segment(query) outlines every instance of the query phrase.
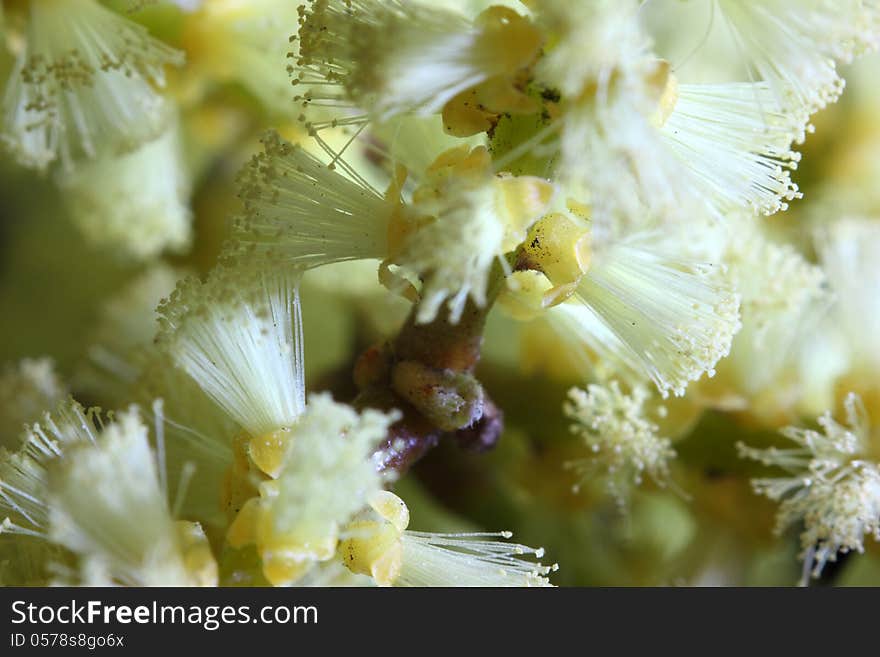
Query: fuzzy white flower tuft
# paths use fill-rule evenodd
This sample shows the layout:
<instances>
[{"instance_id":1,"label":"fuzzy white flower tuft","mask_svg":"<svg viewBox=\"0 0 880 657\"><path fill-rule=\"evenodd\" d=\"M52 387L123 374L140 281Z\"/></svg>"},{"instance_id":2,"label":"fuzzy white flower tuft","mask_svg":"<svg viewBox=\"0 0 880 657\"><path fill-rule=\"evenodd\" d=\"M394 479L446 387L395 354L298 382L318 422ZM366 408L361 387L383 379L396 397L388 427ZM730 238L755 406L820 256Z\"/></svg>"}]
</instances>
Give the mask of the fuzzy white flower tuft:
<instances>
[{"instance_id":1,"label":"fuzzy white flower tuft","mask_svg":"<svg viewBox=\"0 0 880 657\"><path fill-rule=\"evenodd\" d=\"M418 322L431 322L446 301L452 323L457 322L469 297L479 305L485 305L489 268L525 237L526 229L546 211L554 192L553 184L537 178L493 174L487 148L461 146L441 153L424 173L410 203L404 205L399 194L405 179L401 171L394 177L384 198L351 170L341 158L334 161L350 175L339 174L302 149L284 142L273 132L263 138L265 149L240 173L241 194L246 214L236 223L235 238L245 258L261 254L305 267L358 259L383 259L379 280L397 292L409 287L387 269L392 263L423 278Z\"/></svg>"},{"instance_id":2,"label":"fuzzy white flower tuft","mask_svg":"<svg viewBox=\"0 0 880 657\"><path fill-rule=\"evenodd\" d=\"M411 227L405 228L399 247L392 252L391 259L404 268L417 273L422 279L421 300L416 318L417 322L430 322L435 318L442 304L446 302L451 323L457 323L469 298L479 306L485 305L490 268L496 262L507 268L503 255L525 239L528 228L545 213L556 191L552 184L539 178L527 176L492 175L490 157L486 147L479 146L472 149L462 146L442 153L427 171L423 182L414 193L410 211Z\"/></svg>"},{"instance_id":3,"label":"fuzzy white flower tuft","mask_svg":"<svg viewBox=\"0 0 880 657\"><path fill-rule=\"evenodd\" d=\"M396 412L388 414L369 409L359 414L349 406L337 403L327 394L310 396L306 411L293 429L287 452L277 479L262 484L259 498L253 499L244 507L230 530L230 541L236 545L255 542L262 559L264 573L273 585L297 580L314 562L330 559L335 553L341 526L366 505L368 498L381 489L387 477L380 472L375 450L386 436L389 426L401 416Z\"/></svg>"},{"instance_id":4,"label":"fuzzy white flower tuft","mask_svg":"<svg viewBox=\"0 0 880 657\"><path fill-rule=\"evenodd\" d=\"M641 484L645 473L658 485L665 485L669 477L668 463L676 454L669 439L659 436L659 426L649 419L649 410L644 406L651 396L643 386L635 386L629 395L622 392L618 381L612 381L607 385L590 384L586 389L572 388L569 392L569 399L564 405L564 412L573 423L569 429L581 438L592 454L586 458L568 462L566 466L580 476L580 482L575 485L575 490L595 475L603 480L609 491L622 505L627 498L630 489Z\"/></svg>"},{"instance_id":5,"label":"fuzzy white flower tuft","mask_svg":"<svg viewBox=\"0 0 880 657\"><path fill-rule=\"evenodd\" d=\"M370 502L371 508L363 512L349 526L340 547L343 563L355 573L371 575L379 586L401 586L424 587L432 586L499 587L549 586L547 575L557 569L556 565L546 566L530 560L530 555L541 559L545 550L495 539L510 539L511 532L442 534L407 530L409 515L405 502L391 492L383 491L373 496Z\"/></svg>"},{"instance_id":6,"label":"fuzzy white flower tuft","mask_svg":"<svg viewBox=\"0 0 880 657\"><path fill-rule=\"evenodd\" d=\"M301 96L307 103L344 104L346 100L361 107L367 107L380 121L405 112L435 113L457 95L493 78L510 78L533 60L540 46L540 35L525 19L509 9L497 7L488 10L474 21L452 10L433 7L429 3L395 0L312 0L300 28L298 38L299 54L294 83L308 88Z\"/></svg>"},{"instance_id":7,"label":"fuzzy white flower tuft","mask_svg":"<svg viewBox=\"0 0 880 657\"><path fill-rule=\"evenodd\" d=\"M698 204L701 200L714 216L722 218L733 210L747 210L767 215L788 209L787 202L801 196L796 185L791 180L789 171L795 169L801 155L791 149L792 142L803 140L807 115L781 108L766 83L733 83L722 84L677 86L677 99L674 107L661 128L660 135L678 167L682 167L687 175L679 184L685 197L691 196Z\"/></svg>"},{"instance_id":8,"label":"fuzzy white flower tuft","mask_svg":"<svg viewBox=\"0 0 880 657\"><path fill-rule=\"evenodd\" d=\"M843 90L844 82L837 72L835 62L849 63L855 55L876 49L880 40L880 8L872 0L717 0L718 7L731 28L741 53L757 76L771 84L778 98L786 107L814 112L837 100Z\"/></svg>"},{"instance_id":9,"label":"fuzzy white flower tuft","mask_svg":"<svg viewBox=\"0 0 880 657\"><path fill-rule=\"evenodd\" d=\"M547 566L531 561L528 557L543 558L544 550L509 542L512 532L480 533L455 533L449 534L407 531L401 536L403 559L400 576L396 582L398 586L422 587L431 586L516 587L550 586L546 576L556 569L555 565Z\"/></svg>"},{"instance_id":10,"label":"fuzzy white flower tuft","mask_svg":"<svg viewBox=\"0 0 880 657\"><path fill-rule=\"evenodd\" d=\"M301 315L298 292L298 273L286 272L283 265L260 258L255 264L241 260L220 265L213 270L204 283L191 278L181 282L169 299L160 306L160 332L157 340L163 350L231 417L254 437L293 426L305 407Z\"/></svg>"},{"instance_id":11,"label":"fuzzy white flower tuft","mask_svg":"<svg viewBox=\"0 0 880 657\"><path fill-rule=\"evenodd\" d=\"M740 455L783 470L788 474L775 477L754 479L752 483L756 492L780 503L777 519L777 532L781 533L789 527L802 523L804 528L801 534L802 556L805 562L805 580L810 573L817 578L827 562L836 560L838 553L864 550L864 536L869 535L880 541L880 466L865 459L870 436L866 414L859 397L851 392L845 400L846 425L839 424L827 411L818 421L823 432L793 427L782 429L782 435L795 443L797 447L757 449L738 444Z\"/></svg>"},{"instance_id":12,"label":"fuzzy white flower tuft","mask_svg":"<svg viewBox=\"0 0 880 657\"><path fill-rule=\"evenodd\" d=\"M386 256L389 224L396 203L387 201L340 159L337 167L328 166L299 146L291 145L274 132L269 132L262 137L264 151L254 156L239 175L239 195L244 205L244 216L237 220L234 231L235 237L243 247L253 249L257 257L268 252L292 264L308 267L355 259L381 259ZM342 175L337 168L350 175Z\"/></svg>"},{"instance_id":13,"label":"fuzzy white flower tuft","mask_svg":"<svg viewBox=\"0 0 880 657\"><path fill-rule=\"evenodd\" d=\"M489 271L493 264L503 256L502 245L506 228L495 213L495 194L489 186L456 194L453 198L443 198L432 204L429 210L434 220L421 226L407 237L396 260L402 266L419 274L423 280L417 322L431 322L436 316L444 302L448 305L450 319L454 324L458 321L469 297L479 306L485 305Z\"/></svg>"},{"instance_id":14,"label":"fuzzy white flower tuft","mask_svg":"<svg viewBox=\"0 0 880 657\"><path fill-rule=\"evenodd\" d=\"M646 58L651 46L650 41L640 29L637 15L639 3L634 0L595 0L591 2L570 2L566 0L543 0L533 4L537 22L552 35L551 45L537 66L538 76L568 97L577 97L597 81L607 83L616 72L623 75L641 77L649 65Z\"/></svg>"},{"instance_id":15,"label":"fuzzy white flower tuft","mask_svg":"<svg viewBox=\"0 0 880 657\"><path fill-rule=\"evenodd\" d=\"M85 409L70 398L59 404L50 415L47 411L40 421L27 427L21 448L15 453L3 451L0 460L0 509L12 514L3 521L3 530L29 536L45 537L48 527L47 468L51 462L64 456L68 450L80 444L93 445L103 425L98 409Z\"/></svg>"},{"instance_id":16,"label":"fuzzy white flower tuft","mask_svg":"<svg viewBox=\"0 0 880 657\"><path fill-rule=\"evenodd\" d=\"M102 574L97 580L102 583L113 582L135 586L174 586L216 583L216 565L210 575L213 558L207 557L207 581L201 580L203 562L194 573L185 553L205 540L195 525L175 523L168 509L158 467L148 441L148 430L142 421L136 406L116 416L104 429L95 444L73 447L51 468L49 480L50 539L82 557L87 565L82 574L86 584L91 584L89 575L98 566Z\"/></svg>"},{"instance_id":17,"label":"fuzzy white flower tuft","mask_svg":"<svg viewBox=\"0 0 880 657\"><path fill-rule=\"evenodd\" d=\"M166 126L169 118L168 106L152 86L164 84L164 67L168 64L180 65L184 61L181 53L150 37L145 28L129 21L102 6L94 0L33 0L30 5L25 47L8 83L4 100L2 140L24 166L44 169L56 159L68 170L78 161L94 158L103 153L117 154L128 151L158 136Z\"/></svg>"},{"instance_id":18,"label":"fuzzy white flower tuft","mask_svg":"<svg viewBox=\"0 0 880 657\"><path fill-rule=\"evenodd\" d=\"M753 394L774 385L797 337L804 334L809 314L825 306L829 301L826 278L821 268L808 262L792 246L774 242L761 230L756 220L739 220L732 230L724 258L733 285L742 298L741 311L743 328L734 339L730 356L725 362L733 371L739 385L746 394Z\"/></svg>"},{"instance_id":19,"label":"fuzzy white flower tuft","mask_svg":"<svg viewBox=\"0 0 880 657\"><path fill-rule=\"evenodd\" d=\"M802 197L790 174L800 160L800 154L792 150L792 143L803 139L807 119L806 113L783 110L766 83L743 83L680 85L669 71L665 76L665 88L662 94L651 93L651 84L626 90L621 82L607 91L571 107L564 116L560 147L562 159L559 175L587 188L598 218L605 220L618 215L631 222L649 210L672 218L687 212L705 212L721 220L735 210L768 214L787 209L789 201ZM665 71L666 64L658 64L658 71Z\"/></svg>"},{"instance_id":20,"label":"fuzzy white flower tuft","mask_svg":"<svg viewBox=\"0 0 880 657\"><path fill-rule=\"evenodd\" d=\"M59 183L68 201L72 218L88 241L96 246L118 251L142 260L153 258L165 250L180 251L189 245L191 237L191 212L189 208L190 181L183 162L177 126L170 126L162 135L131 152L120 156L106 155L86 163L59 177Z\"/></svg>"},{"instance_id":21,"label":"fuzzy white flower tuft","mask_svg":"<svg viewBox=\"0 0 880 657\"><path fill-rule=\"evenodd\" d=\"M728 354L734 334L739 330L739 298L726 281L721 267L672 254L657 233L638 233L595 253L591 266L577 288L576 297L579 309L561 307L557 315L563 319L563 335L576 341L580 338L606 362L650 378L664 397L671 392L680 397L690 381L698 380L704 373L713 376L716 363Z\"/></svg>"},{"instance_id":22,"label":"fuzzy white flower tuft","mask_svg":"<svg viewBox=\"0 0 880 657\"><path fill-rule=\"evenodd\" d=\"M0 374L0 446L9 449L17 449L26 423L34 421L44 412L56 406L67 394L66 388L59 379L52 360L48 358L30 359L25 358L14 365L8 364Z\"/></svg>"}]
</instances>

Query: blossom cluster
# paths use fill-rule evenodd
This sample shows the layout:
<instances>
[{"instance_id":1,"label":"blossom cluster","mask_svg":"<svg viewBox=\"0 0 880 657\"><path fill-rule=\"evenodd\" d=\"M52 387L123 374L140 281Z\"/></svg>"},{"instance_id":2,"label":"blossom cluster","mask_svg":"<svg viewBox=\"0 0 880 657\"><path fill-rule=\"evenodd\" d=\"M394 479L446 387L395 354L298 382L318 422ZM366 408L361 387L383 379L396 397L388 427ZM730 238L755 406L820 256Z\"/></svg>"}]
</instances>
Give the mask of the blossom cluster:
<instances>
[{"instance_id":1,"label":"blossom cluster","mask_svg":"<svg viewBox=\"0 0 880 657\"><path fill-rule=\"evenodd\" d=\"M880 203L872 170L878 99L870 96L870 54L880 46L880 4L875 0L304 0L4 0L0 5L2 95L0 189L7 195L9 268L11 342L0 382L0 583L31 585L518 586L578 583L784 582L800 558L804 584L860 552L871 569L871 538L880 535L880 347ZM777 503L775 539L767 526L774 510L751 492ZM799 535L800 552L787 553L786 534Z\"/></svg>"}]
</instances>

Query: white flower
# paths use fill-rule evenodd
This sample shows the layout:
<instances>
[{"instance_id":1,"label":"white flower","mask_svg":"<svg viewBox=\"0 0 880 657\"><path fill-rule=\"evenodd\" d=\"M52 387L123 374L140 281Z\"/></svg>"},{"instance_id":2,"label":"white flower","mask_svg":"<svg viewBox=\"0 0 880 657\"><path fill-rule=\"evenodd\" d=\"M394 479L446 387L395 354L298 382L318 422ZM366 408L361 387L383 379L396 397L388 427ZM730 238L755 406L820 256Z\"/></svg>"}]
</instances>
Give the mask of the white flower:
<instances>
[{"instance_id":1,"label":"white flower","mask_svg":"<svg viewBox=\"0 0 880 657\"><path fill-rule=\"evenodd\" d=\"M581 438L592 453L586 458L569 462L565 465L581 477L576 490L594 475L604 481L610 493L622 504L626 499L631 487L641 485L644 473L660 485L665 485L669 476L668 461L676 456L668 438L659 436L659 426L649 419L649 411L644 405L651 397L644 387L636 386L629 395L622 392L616 380L607 385L589 384L586 389L572 388L569 392L569 399L564 406L565 415L574 422L569 429Z\"/></svg>"},{"instance_id":2,"label":"white flower","mask_svg":"<svg viewBox=\"0 0 880 657\"><path fill-rule=\"evenodd\" d=\"M870 216L845 215L830 222L823 214L823 222L813 234L813 246L818 253L821 266L827 280L828 303L819 306L811 319L808 333L797 344L798 381L802 392L799 402L803 412L815 414L835 405L841 389L858 391L871 400L870 390L875 389L880 358L876 337L880 328L880 300L876 293L880 278L880 221ZM835 209L828 205L826 212Z\"/></svg>"},{"instance_id":3,"label":"white flower","mask_svg":"<svg viewBox=\"0 0 880 657\"><path fill-rule=\"evenodd\" d=\"M469 297L478 307L485 305L490 270L496 261L504 270L509 268L503 256L525 239L528 230L548 209L556 188L546 180L529 176L492 175L490 156L486 148L461 146L442 153L426 172L423 182L414 193L410 209L410 226L404 226L399 247L392 251L391 260L405 269L417 273L422 280L421 299L416 318L417 322L430 322L435 318L442 304L446 304L451 322L457 324Z\"/></svg>"},{"instance_id":4,"label":"white flower","mask_svg":"<svg viewBox=\"0 0 880 657\"><path fill-rule=\"evenodd\" d=\"M839 424L827 411L818 421L823 432L793 427L782 429L782 435L795 443L797 447L757 449L738 444L740 455L781 469L786 473L780 476L754 479L752 483L756 492L780 503L777 519L777 533L802 522L804 528L801 534L802 558L805 562L804 578L818 577L827 562L836 560L838 553L864 550L864 536L869 535L880 541L880 466L864 458L868 449L869 431L865 411L859 398L852 393L845 398L846 425Z\"/></svg>"},{"instance_id":5,"label":"white flower","mask_svg":"<svg viewBox=\"0 0 880 657\"><path fill-rule=\"evenodd\" d=\"M775 385L798 338L806 334L810 316L826 306L830 300L826 289L827 281L821 268L808 262L791 245L775 242L763 232L757 221L744 219L732 225L724 259L733 285L741 297L742 330L734 338L730 356L725 362L732 372L742 392L751 395Z\"/></svg>"},{"instance_id":6,"label":"white flower","mask_svg":"<svg viewBox=\"0 0 880 657\"><path fill-rule=\"evenodd\" d=\"M387 0L312 0L298 33L299 55L293 83L309 87L301 96L307 103L342 104L348 102L369 110L380 121L405 112L436 113L457 95L495 77L509 77L532 62L540 45L540 35L520 16L510 9L494 7L473 21L458 12L415 1Z\"/></svg>"},{"instance_id":7,"label":"white flower","mask_svg":"<svg viewBox=\"0 0 880 657\"><path fill-rule=\"evenodd\" d=\"M48 529L47 468L51 462L64 456L69 449L79 444L93 445L103 425L99 413L94 409L87 410L71 399L59 404L51 414L44 412L41 421L27 427L22 447L15 453L0 451L0 510L13 514L3 520L3 531L44 538Z\"/></svg>"},{"instance_id":8,"label":"white flower","mask_svg":"<svg viewBox=\"0 0 880 657\"><path fill-rule=\"evenodd\" d=\"M276 479L262 484L259 496L246 504L229 531L228 540L235 547L254 541L261 557L264 575L275 585L294 582L310 569L313 562L328 560L334 556L341 526L348 522L386 482L388 476L379 471L377 449L386 437L389 426L401 416L396 412L388 414L369 409L359 414L349 406L337 403L327 394L310 395L307 409L293 430L281 469Z\"/></svg>"},{"instance_id":9,"label":"white flower","mask_svg":"<svg viewBox=\"0 0 880 657\"><path fill-rule=\"evenodd\" d=\"M168 122L168 107L152 86L164 84L164 66L168 64L182 65L184 55L149 36L146 29L106 9L94 0L31 0L25 46L8 82L3 105L2 140L23 165L43 169L57 159L68 170L77 162L106 153L117 154L131 150L161 134Z\"/></svg>"},{"instance_id":10,"label":"white flower","mask_svg":"<svg viewBox=\"0 0 880 657\"><path fill-rule=\"evenodd\" d=\"M284 266L267 259L259 259L254 264L242 260L217 266L203 283L191 278L181 282L169 299L160 306L161 326L158 341L165 352L231 417L255 438L293 426L305 407L301 319L296 273L286 272Z\"/></svg>"},{"instance_id":11,"label":"white flower","mask_svg":"<svg viewBox=\"0 0 880 657\"><path fill-rule=\"evenodd\" d=\"M720 220L737 211L771 214L788 208L787 202L801 196L790 175L801 157L790 146L804 137L807 114L782 109L766 83L744 83L679 85L670 72L662 97L612 87L604 101L599 93L594 99L572 106L564 116L560 145L562 158L559 174L587 187L598 218L605 220L618 214L631 223L647 211L675 217L703 211Z\"/></svg>"},{"instance_id":12,"label":"white flower","mask_svg":"<svg viewBox=\"0 0 880 657\"><path fill-rule=\"evenodd\" d=\"M175 523L168 508L160 474L162 465L157 465L148 440L148 430L141 420L136 406L116 416L103 430L94 444L73 446L51 468L49 480L49 538L82 557L85 565L80 575L86 584L115 582L135 586L216 585L216 566L207 548L206 538L196 524Z\"/></svg>"},{"instance_id":13,"label":"white flower","mask_svg":"<svg viewBox=\"0 0 880 657\"><path fill-rule=\"evenodd\" d=\"M732 83L704 85L678 85L675 104L659 132L679 167L683 167L685 179L678 182L685 195L689 195L706 206L710 213L720 218L734 210L746 210L768 215L788 208L786 201L801 197L797 186L791 181L789 171L795 169L801 155L791 150L792 142L803 140L807 116L779 107L767 83ZM675 185L675 179L671 177L669 182Z\"/></svg>"},{"instance_id":14,"label":"white flower","mask_svg":"<svg viewBox=\"0 0 880 657\"><path fill-rule=\"evenodd\" d=\"M181 251L190 244L192 214L189 207L191 181L184 165L177 126L171 124L162 135L124 155L103 155L72 170L58 179L74 221L90 244L143 260L155 257L165 250Z\"/></svg>"},{"instance_id":15,"label":"white flower","mask_svg":"<svg viewBox=\"0 0 880 657\"><path fill-rule=\"evenodd\" d=\"M244 205L244 215L235 223L234 234L237 241L259 258L263 254L270 253L293 265L308 267L355 259L383 259L388 251L388 229L395 204L388 201L339 158L337 167L330 167L299 146L291 145L274 132L269 132L262 137L264 152L255 155L238 176L239 195Z\"/></svg>"},{"instance_id":16,"label":"white flower","mask_svg":"<svg viewBox=\"0 0 880 657\"><path fill-rule=\"evenodd\" d=\"M267 255L305 268L359 258L384 260L379 272L381 282L396 292L411 286L387 269L392 263L423 278L417 321L431 322L445 301L453 324L458 321L468 298L484 306L490 267L524 238L527 228L546 211L555 190L551 183L534 177L494 176L487 148L460 146L440 154L422 176L409 204L399 198L404 179L402 171L394 177L384 198L339 158L334 162L348 174L342 175L302 149L284 142L273 132L264 137L265 152L256 156L240 175L241 195L245 205L245 216L236 223L235 237L245 257Z\"/></svg>"},{"instance_id":17,"label":"white flower","mask_svg":"<svg viewBox=\"0 0 880 657\"><path fill-rule=\"evenodd\" d=\"M571 2L567 0L544 0L533 4L537 23L552 35L551 44L537 66L538 77L569 97L577 97L592 83L604 88L616 72L624 76L642 77L652 66L647 57L651 46L650 40L639 27L638 15L639 3L634 0L594 0L590 2Z\"/></svg>"},{"instance_id":18,"label":"white flower","mask_svg":"<svg viewBox=\"0 0 880 657\"><path fill-rule=\"evenodd\" d=\"M494 539L510 539L510 532L441 534L408 530L409 512L403 500L390 492L382 491L371 498L370 507L349 525L339 550L343 561L353 572L370 575L381 586L412 586L416 587L439 586L481 587L548 586L549 582L546 576L557 568L530 561L529 556L542 558L544 550Z\"/></svg>"},{"instance_id":19,"label":"white flower","mask_svg":"<svg viewBox=\"0 0 880 657\"><path fill-rule=\"evenodd\" d=\"M592 351L609 366L630 374L650 378L664 397L671 393L682 396L688 384L706 374L713 376L716 363L728 354L734 334L739 330L739 298L724 277L722 267L676 254L658 233L648 232L633 235L594 253L590 267L577 287L574 299L551 310L548 318L561 329L561 335L581 350Z\"/></svg>"},{"instance_id":20,"label":"white flower","mask_svg":"<svg viewBox=\"0 0 880 657\"><path fill-rule=\"evenodd\" d=\"M880 8L871 0L716 0L718 8L732 29L740 51L756 76L768 82L784 107L813 113L838 99L845 82L838 75L835 62L849 63L854 56L869 50L875 50L880 42Z\"/></svg>"}]
</instances>

